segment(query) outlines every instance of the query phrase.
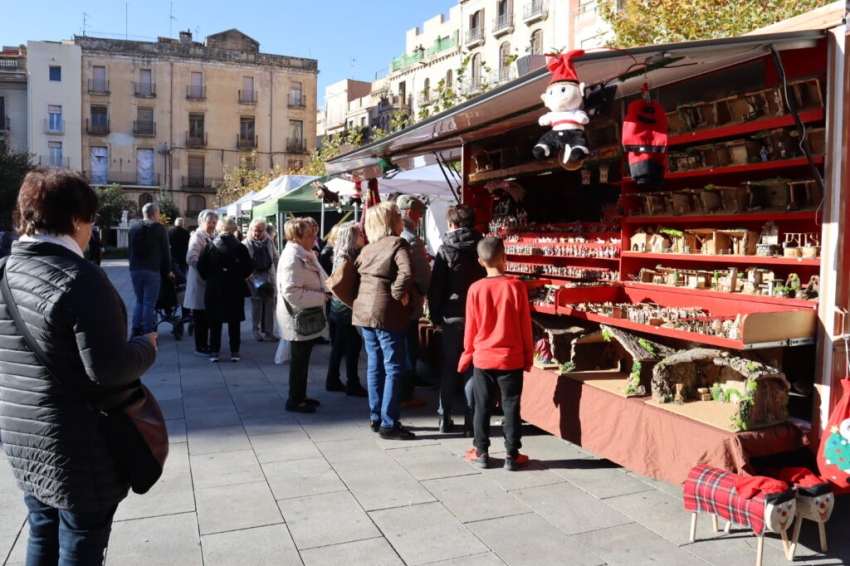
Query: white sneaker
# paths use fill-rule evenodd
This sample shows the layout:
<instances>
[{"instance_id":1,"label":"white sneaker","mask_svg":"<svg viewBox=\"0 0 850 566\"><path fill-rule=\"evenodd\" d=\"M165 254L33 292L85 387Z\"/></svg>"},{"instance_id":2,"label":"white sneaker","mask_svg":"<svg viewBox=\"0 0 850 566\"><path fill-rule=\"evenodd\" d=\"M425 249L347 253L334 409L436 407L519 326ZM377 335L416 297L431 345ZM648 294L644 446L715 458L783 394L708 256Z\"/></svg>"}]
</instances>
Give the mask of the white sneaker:
<instances>
[{"instance_id":1,"label":"white sneaker","mask_svg":"<svg viewBox=\"0 0 850 566\"><path fill-rule=\"evenodd\" d=\"M230 358L231 362L238 362L242 360L242 358L240 354L238 353L233 353Z\"/></svg>"},{"instance_id":2,"label":"white sneaker","mask_svg":"<svg viewBox=\"0 0 850 566\"><path fill-rule=\"evenodd\" d=\"M210 362L214 362L215 363L219 362L219 357L218 353L211 353L209 356L209 358Z\"/></svg>"}]
</instances>

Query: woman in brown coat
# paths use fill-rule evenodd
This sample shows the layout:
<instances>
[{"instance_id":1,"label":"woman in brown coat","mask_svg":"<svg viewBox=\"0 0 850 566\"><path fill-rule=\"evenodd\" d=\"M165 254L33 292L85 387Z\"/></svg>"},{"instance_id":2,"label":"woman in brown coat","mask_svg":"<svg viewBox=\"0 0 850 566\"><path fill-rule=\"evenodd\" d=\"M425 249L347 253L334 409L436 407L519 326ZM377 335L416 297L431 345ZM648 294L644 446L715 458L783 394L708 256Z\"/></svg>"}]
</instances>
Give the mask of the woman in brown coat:
<instances>
[{"instance_id":1,"label":"woman in brown coat","mask_svg":"<svg viewBox=\"0 0 850 566\"><path fill-rule=\"evenodd\" d=\"M358 295L353 306L352 324L362 327L367 356L367 375L371 428L384 439L411 440L416 435L400 426L400 387L405 364L406 332L410 317L409 292L413 282L413 270L407 242L399 237L403 229L401 214L394 203L382 203L369 209L365 221L365 231L370 243L363 248L355 263L360 279Z\"/></svg>"}]
</instances>

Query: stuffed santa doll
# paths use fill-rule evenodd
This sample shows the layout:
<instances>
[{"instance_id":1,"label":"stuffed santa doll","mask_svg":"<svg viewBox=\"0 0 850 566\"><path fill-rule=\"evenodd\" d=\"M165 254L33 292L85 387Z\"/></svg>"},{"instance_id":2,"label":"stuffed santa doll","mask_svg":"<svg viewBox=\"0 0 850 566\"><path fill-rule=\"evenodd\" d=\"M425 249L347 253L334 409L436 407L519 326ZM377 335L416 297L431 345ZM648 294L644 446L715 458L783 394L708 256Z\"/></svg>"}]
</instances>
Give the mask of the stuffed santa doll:
<instances>
[{"instance_id":1,"label":"stuffed santa doll","mask_svg":"<svg viewBox=\"0 0 850 566\"><path fill-rule=\"evenodd\" d=\"M587 114L581 109L585 85L579 82L573 64L572 60L585 54L584 50L575 50L564 54L550 55L547 65L553 76L546 91L541 97L550 112L540 117L538 121L540 125L551 126L552 130L544 134L531 151L536 159L542 159L563 150L565 168L573 170L578 168L589 153L584 127L589 121Z\"/></svg>"}]
</instances>

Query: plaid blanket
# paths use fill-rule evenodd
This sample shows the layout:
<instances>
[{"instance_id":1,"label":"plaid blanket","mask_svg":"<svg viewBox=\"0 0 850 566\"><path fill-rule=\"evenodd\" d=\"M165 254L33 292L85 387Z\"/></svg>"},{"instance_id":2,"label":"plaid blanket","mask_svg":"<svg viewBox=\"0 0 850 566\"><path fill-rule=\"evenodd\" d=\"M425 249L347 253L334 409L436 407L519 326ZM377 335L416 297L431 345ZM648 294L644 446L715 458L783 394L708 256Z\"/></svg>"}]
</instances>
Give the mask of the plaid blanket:
<instances>
[{"instance_id":1,"label":"plaid blanket","mask_svg":"<svg viewBox=\"0 0 850 566\"><path fill-rule=\"evenodd\" d=\"M686 511L714 514L737 525L750 526L756 536L761 536L764 531L765 495L762 493L751 499L746 499L738 495L735 486L735 474L707 466L699 465L691 470L684 485L684 506Z\"/></svg>"}]
</instances>

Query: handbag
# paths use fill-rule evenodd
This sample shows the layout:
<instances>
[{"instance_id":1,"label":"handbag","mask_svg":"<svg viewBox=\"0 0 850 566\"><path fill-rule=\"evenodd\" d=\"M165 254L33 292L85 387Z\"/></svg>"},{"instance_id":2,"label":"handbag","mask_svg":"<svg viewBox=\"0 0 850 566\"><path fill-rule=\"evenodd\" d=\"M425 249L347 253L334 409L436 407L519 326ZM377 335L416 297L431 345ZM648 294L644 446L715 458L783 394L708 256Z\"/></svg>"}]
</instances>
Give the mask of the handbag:
<instances>
[{"instance_id":1,"label":"handbag","mask_svg":"<svg viewBox=\"0 0 850 566\"><path fill-rule=\"evenodd\" d=\"M299 336L307 336L320 333L326 326L326 320L324 312L324 307L312 307L301 310L294 314L288 301L284 298L284 304L291 318L291 327Z\"/></svg>"},{"instance_id":2,"label":"handbag","mask_svg":"<svg viewBox=\"0 0 850 566\"><path fill-rule=\"evenodd\" d=\"M154 395L137 379L124 389L105 399L95 402L85 397L81 391L59 378L62 373L51 366L45 353L35 340L24 322L14 301L5 274L5 262L0 269L0 290L17 328L36 357L50 375L59 385L79 398L96 414L99 426L117 466L120 478L130 485L135 493L144 494L160 479L169 450L168 436L164 417Z\"/></svg>"},{"instance_id":3,"label":"handbag","mask_svg":"<svg viewBox=\"0 0 850 566\"><path fill-rule=\"evenodd\" d=\"M341 262L326 281L326 285L338 300L350 308L352 308L358 292L359 283L357 270L354 262L347 257L343 257Z\"/></svg>"}]
</instances>

